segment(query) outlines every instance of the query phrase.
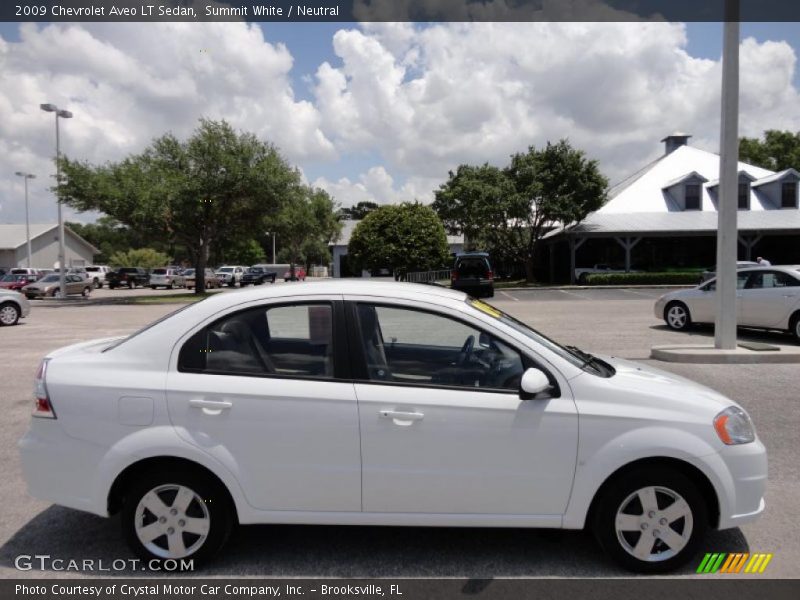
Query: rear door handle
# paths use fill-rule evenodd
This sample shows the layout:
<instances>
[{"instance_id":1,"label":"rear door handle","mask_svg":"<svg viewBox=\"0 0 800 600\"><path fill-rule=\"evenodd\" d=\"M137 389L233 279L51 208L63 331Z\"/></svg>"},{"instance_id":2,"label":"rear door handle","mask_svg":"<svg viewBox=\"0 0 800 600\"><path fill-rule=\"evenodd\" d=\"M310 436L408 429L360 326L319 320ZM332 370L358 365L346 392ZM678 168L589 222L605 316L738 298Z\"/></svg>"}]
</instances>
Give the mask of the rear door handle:
<instances>
[{"instance_id":1,"label":"rear door handle","mask_svg":"<svg viewBox=\"0 0 800 600\"><path fill-rule=\"evenodd\" d=\"M202 408L205 414L219 414L223 410L228 410L232 408L233 404L228 401L219 401L200 399L191 399L188 404L192 407Z\"/></svg>"},{"instance_id":2,"label":"rear door handle","mask_svg":"<svg viewBox=\"0 0 800 600\"><path fill-rule=\"evenodd\" d=\"M410 424L415 421L421 421L424 417L424 413L418 412L409 412L399 411L383 410L379 412L380 418L392 419L397 424L401 424L405 425Z\"/></svg>"}]
</instances>

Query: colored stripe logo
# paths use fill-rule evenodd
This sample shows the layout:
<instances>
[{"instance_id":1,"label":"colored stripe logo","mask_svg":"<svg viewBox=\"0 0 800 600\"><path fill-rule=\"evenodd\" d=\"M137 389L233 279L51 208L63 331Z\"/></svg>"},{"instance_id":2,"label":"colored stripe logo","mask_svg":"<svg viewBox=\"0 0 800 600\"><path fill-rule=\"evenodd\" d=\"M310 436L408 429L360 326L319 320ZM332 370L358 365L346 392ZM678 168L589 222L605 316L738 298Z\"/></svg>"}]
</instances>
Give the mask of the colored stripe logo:
<instances>
[{"instance_id":1,"label":"colored stripe logo","mask_svg":"<svg viewBox=\"0 0 800 600\"><path fill-rule=\"evenodd\" d=\"M763 573L774 555L771 553L706 553L696 571L699 574L713 574L717 573L730 574L746 573L750 574Z\"/></svg>"}]
</instances>

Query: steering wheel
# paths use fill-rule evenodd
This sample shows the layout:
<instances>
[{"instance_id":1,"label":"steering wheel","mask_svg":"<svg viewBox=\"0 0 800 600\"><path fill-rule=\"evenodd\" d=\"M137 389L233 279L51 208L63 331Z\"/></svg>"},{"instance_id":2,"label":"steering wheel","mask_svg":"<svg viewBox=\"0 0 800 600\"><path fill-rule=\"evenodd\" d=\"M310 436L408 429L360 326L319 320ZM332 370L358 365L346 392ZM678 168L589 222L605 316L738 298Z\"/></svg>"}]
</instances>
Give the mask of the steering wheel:
<instances>
[{"instance_id":1,"label":"steering wheel","mask_svg":"<svg viewBox=\"0 0 800 600\"><path fill-rule=\"evenodd\" d=\"M475 339L475 335L470 335L465 341L460 351L456 362L456 366L463 366L472 353L474 347Z\"/></svg>"}]
</instances>

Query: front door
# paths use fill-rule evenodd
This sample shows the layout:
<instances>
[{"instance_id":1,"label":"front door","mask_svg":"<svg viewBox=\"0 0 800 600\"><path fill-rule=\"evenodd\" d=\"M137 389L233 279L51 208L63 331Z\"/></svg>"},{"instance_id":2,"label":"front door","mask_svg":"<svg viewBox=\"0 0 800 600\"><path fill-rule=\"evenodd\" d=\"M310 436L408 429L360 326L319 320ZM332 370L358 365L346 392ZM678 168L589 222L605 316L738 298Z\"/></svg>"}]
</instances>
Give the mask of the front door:
<instances>
[{"instance_id":1,"label":"front door","mask_svg":"<svg viewBox=\"0 0 800 600\"><path fill-rule=\"evenodd\" d=\"M335 327L333 315L341 309L341 302L316 301L276 305L265 305L230 314L203 328L185 342L180 352L178 368L169 372L167 390L170 417L179 435L233 470L249 503L258 509L278 511L359 511L361 507L361 474L358 411L353 384L337 380L333 344Z\"/></svg>"},{"instance_id":2,"label":"front door","mask_svg":"<svg viewBox=\"0 0 800 600\"><path fill-rule=\"evenodd\" d=\"M520 377L530 360L519 353L511 344L469 323L436 313L400 305L382 306L359 302L352 311L366 368L355 386L359 403L363 462L363 510L369 512L424 513L484 515L562 515L568 502L575 468L578 430L576 407L566 384L554 397L522 401L518 393Z\"/></svg>"}]
</instances>

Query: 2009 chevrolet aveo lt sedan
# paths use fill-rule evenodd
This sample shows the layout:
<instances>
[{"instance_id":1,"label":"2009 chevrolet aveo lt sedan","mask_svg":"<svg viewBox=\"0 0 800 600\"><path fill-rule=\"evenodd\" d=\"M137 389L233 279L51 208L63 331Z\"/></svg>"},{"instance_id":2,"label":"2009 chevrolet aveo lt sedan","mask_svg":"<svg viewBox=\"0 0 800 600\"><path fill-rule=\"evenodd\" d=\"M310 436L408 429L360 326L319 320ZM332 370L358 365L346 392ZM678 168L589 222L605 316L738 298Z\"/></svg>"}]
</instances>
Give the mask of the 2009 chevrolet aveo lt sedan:
<instances>
[{"instance_id":1,"label":"2009 chevrolet aveo lt sedan","mask_svg":"<svg viewBox=\"0 0 800 600\"><path fill-rule=\"evenodd\" d=\"M659 573L676 567L696 554L707 527L730 528L752 521L763 512L768 459L746 412L734 402L709 389L659 370L559 345L497 309L453 290L406 283L335 282L247 290L213 297L187 307L127 338L80 343L49 354L36 376L34 417L20 447L25 477L33 496L104 516L120 512L125 536L135 552L148 559L194 558L196 565L221 548L235 524L268 523L499 527L592 528L604 549L628 570Z\"/></svg>"}]
</instances>

